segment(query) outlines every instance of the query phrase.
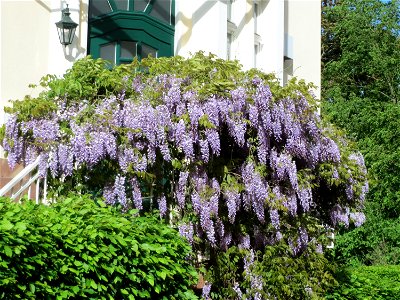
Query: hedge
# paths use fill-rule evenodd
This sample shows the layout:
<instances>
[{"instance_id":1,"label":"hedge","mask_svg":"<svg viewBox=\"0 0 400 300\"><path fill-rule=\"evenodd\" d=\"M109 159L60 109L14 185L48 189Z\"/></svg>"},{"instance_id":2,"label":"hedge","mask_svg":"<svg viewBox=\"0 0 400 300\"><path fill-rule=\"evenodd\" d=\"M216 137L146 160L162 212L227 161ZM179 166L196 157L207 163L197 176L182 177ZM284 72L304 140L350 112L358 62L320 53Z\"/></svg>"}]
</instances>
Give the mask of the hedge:
<instances>
[{"instance_id":1,"label":"hedge","mask_svg":"<svg viewBox=\"0 0 400 300\"><path fill-rule=\"evenodd\" d=\"M48 206L28 202L21 204L13 203L8 199L0 197L0 299L57 299L74 298L103 299L197 299L190 287L197 281L196 271L190 266L187 258L190 253L190 247L175 230L162 223L155 217L149 216L141 217L133 210L122 214L119 209L106 206L99 200L95 202L87 196L72 196L59 203Z\"/></svg>"},{"instance_id":2,"label":"hedge","mask_svg":"<svg viewBox=\"0 0 400 300\"><path fill-rule=\"evenodd\" d=\"M400 265L386 265L382 266L363 266L348 268L342 271L337 277L339 283L338 287L327 295L326 299L345 300L357 300L362 299L381 300L386 299L391 300L396 299L400 299Z\"/></svg>"}]
</instances>

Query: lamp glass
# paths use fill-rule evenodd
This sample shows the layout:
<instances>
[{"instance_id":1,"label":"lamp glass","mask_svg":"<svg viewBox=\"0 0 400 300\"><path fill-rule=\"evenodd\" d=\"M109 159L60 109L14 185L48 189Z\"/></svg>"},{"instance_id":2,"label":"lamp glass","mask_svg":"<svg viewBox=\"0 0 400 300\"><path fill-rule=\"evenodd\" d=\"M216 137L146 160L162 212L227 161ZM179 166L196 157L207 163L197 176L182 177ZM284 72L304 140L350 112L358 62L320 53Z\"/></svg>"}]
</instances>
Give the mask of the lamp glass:
<instances>
[{"instance_id":1,"label":"lamp glass","mask_svg":"<svg viewBox=\"0 0 400 300\"><path fill-rule=\"evenodd\" d=\"M70 15L69 10L68 8L62 10L62 19L58 22L56 23L59 39L61 44L65 46L71 44L73 40L76 28L79 25L73 21L69 16Z\"/></svg>"}]
</instances>

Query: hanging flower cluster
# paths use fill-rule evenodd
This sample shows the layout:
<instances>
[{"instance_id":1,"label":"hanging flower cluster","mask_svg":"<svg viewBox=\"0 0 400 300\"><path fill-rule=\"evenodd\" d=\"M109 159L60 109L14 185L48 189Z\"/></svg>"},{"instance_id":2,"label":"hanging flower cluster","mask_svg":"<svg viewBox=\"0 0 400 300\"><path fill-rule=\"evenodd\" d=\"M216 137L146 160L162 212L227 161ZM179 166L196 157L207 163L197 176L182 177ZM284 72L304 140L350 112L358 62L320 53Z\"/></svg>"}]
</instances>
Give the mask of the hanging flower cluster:
<instances>
[{"instance_id":1,"label":"hanging flower cluster","mask_svg":"<svg viewBox=\"0 0 400 300\"><path fill-rule=\"evenodd\" d=\"M312 236L301 223L305 217L317 218L323 224L332 226L353 224L360 227L365 218L362 211L365 195L368 190L365 165L360 154L350 152L348 146L328 125L324 124L312 103L312 96L300 85L291 83L285 95L275 81L268 81L258 76L242 76L230 79L235 85L221 93L206 93L199 91L203 84L189 78L176 75L138 73L124 78L123 90L94 101L70 101L67 95L57 98L58 110L39 118L19 121L18 114L12 115L7 122L3 147L8 153L9 164L12 168L18 163L29 163L41 154L40 173L71 183L71 188L84 184L96 186L109 204L143 209L150 200L150 207L158 207L161 216L178 223L180 232L194 245L201 242L222 250L234 245L256 250L285 238L293 247L293 254L297 253L311 242ZM207 80L214 80L211 73ZM100 174L98 178L93 178L93 174Z\"/></svg>"}]
</instances>

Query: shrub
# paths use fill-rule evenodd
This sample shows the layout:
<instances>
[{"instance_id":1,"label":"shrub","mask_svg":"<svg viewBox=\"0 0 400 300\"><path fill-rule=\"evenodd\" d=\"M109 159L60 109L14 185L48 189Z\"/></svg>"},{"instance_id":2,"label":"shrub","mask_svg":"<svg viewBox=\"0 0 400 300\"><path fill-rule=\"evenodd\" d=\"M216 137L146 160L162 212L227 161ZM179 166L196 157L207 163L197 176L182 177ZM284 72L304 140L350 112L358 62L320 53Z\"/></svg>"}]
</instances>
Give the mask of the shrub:
<instances>
[{"instance_id":1,"label":"shrub","mask_svg":"<svg viewBox=\"0 0 400 300\"><path fill-rule=\"evenodd\" d=\"M334 260L341 264L358 265L356 264L375 265L400 264L400 218L388 220L375 218L371 217L363 226L355 229L350 232L343 234L337 236L335 242L334 257L333 255Z\"/></svg>"},{"instance_id":2,"label":"shrub","mask_svg":"<svg viewBox=\"0 0 400 300\"><path fill-rule=\"evenodd\" d=\"M187 257L190 253L190 246L180 237L176 231L161 223L154 217L136 217L137 210L128 211L123 214L115 208L107 206L100 201L94 201L85 196L80 197L74 196L51 206L38 205L28 202L21 204L12 203L7 198L0 198L0 298L11 299L63 299L72 298L109 299L196 299L190 288L195 281L197 274L187 261Z\"/></svg>"},{"instance_id":3,"label":"shrub","mask_svg":"<svg viewBox=\"0 0 400 300\"><path fill-rule=\"evenodd\" d=\"M362 266L343 270L337 274L337 277L339 285L326 296L326 299L343 300L359 300L363 299L378 300L388 299L386 300L400 299L400 266L396 265L388 265L386 266Z\"/></svg>"},{"instance_id":4,"label":"shrub","mask_svg":"<svg viewBox=\"0 0 400 300\"><path fill-rule=\"evenodd\" d=\"M211 280L216 287L212 294L212 299L280 299L284 300L289 299L322 299L326 290L335 284L335 280L332 274L333 267L322 254L317 251L312 247L308 247L305 251L294 257L289 245L282 241L274 245L268 246L264 249L255 253L249 250L232 247L226 252L219 255L217 260L213 265L209 274Z\"/></svg>"}]
</instances>

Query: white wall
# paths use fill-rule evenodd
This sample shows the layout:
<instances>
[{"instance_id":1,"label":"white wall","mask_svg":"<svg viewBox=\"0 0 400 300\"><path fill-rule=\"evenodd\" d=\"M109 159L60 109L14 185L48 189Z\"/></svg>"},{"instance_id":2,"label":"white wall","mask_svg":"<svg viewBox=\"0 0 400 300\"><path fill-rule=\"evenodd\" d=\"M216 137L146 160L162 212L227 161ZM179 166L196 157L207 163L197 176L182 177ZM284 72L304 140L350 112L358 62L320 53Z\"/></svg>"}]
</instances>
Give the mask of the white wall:
<instances>
[{"instance_id":1,"label":"white wall","mask_svg":"<svg viewBox=\"0 0 400 300\"><path fill-rule=\"evenodd\" d=\"M35 96L39 90L33 91L27 87L29 83L37 83L41 77L47 73L61 75L70 67L75 60L86 55L87 35L88 0L68 0L72 19L79 24L74 41L71 46L64 47L59 43L55 23L61 19L61 9L65 7L65 0L1 0L1 74L0 123L3 123L2 108L8 99L19 99L28 94ZM274 72L283 82L294 75L320 85L320 0L258 0L260 14L258 18L257 32L261 38L260 51L257 58L257 67L266 72ZM176 0L175 54L186 56L200 50L213 53L222 58L227 58L227 7L226 0ZM253 0L234 0L232 6L232 20L237 27L232 37L231 58L239 59L245 69L254 68L254 35ZM283 62L285 34L292 38L293 69L285 74Z\"/></svg>"},{"instance_id":2,"label":"white wall","mask_svg":"<svg viewBox=\"0 0 400 300\"><path fill-rule=\"evenodd\" d=\"M260 45L260 50L257 56L256 67L268 73L274 73L283 84L293 76L312 82L317 85L316 94L319 98L320 74L320 35L321 13L319 0L258 0L259 14L257 21L257 32ZM213 53L225 59L227 55L227 7L226 0L193 1L181 0L176 0L175 54L185 56L200 50ZM231 21L238 27L232 34L231 59L239 59L245 70L254 67L254 46L255 42L253 11L254 0L234 0L232 4L232 16ZM289 55L291 59L289 65L284 62L284 55ZM289 53L285 53L285 44L289 38Z\"/></svg>"},{"instance_id":3,"label":"white wall","mask_svg":"<svg viewBox=\"0 0 400 300\"><path fill-rule=\"evenodd\" d=\"M285 31L292 39L293 65L293 72L288 75L288 79L294 76L300 79L304 79L308 82L313 82L318 88L314 91L318 99L320 98L321 70L321 4L319 0L285 0L285 10L286 14Z\"/></svg>"},{"instance_id":4,"label":"white wall","mask_svg":"<svg viewBox=\"0 0 400 300\"><path fill-rule=\"evenodd\" d=\"M176 0L175 54L185 56L203 49L206 53L211 52L225 59L227 55L227 5L225 0L194 1ZM284 11L284 0L258 0L259 14L257 21L257 33L261 37L260 50L257 56L257 67L266 72L274 72L282 81L283 75ZM232 11L231 21L236 25L236 29L232 32L231 59L238 59L246 70L254 67L254 58L255 32L253 14L254 0L234 0L232 4Z\"/></svg>"},{"instance_id":5,"label":"white wall","mask_svg":"<svg viewBox=\"0 0 400 300\"><path fill-rule=\"evenodd\" d=\"M86 55L87 39L87 32L88 0L68 0L71 16L75 22L80 24L76 31L74 41L72 45L64 47L60 44L55 23L61 19L61 9L66 7L64 0L0 0L1 27L0 32L0 47L1 51L0 58L1 73L0 80L0 125L5 122L4 106L9 105L8 100L23 99L25 95L37 96L41 88L32 89L27 86L31 84L38 84L41 77L47 74L53 74L60 76L72 65L74 61ZM0 146L0 157L2 157L2 151Z\"/></svg>"},{"instance_id":6,"label":"white wall","mask_svg":"<svg viewBox=\"0 0 400 300\"><path fill-rule=\"evenodd\" d=\"M175 55L188 56L192 53L202 50L207 54L211 52L222 58L226 57L227 14L226 3L223 1L214 0L204 1L198 1L176 0L175 7L176 16L175 33Z\"/></svg>"},{"instance_id":7,"label":"white wall","mask_svg":"<svg viewBox=\"0 0 400 300\"><path fill-rule=\"evenodd\" d=\"M258 24L257 28L258 33L261 37L261 51L259 55L258 63L257 67L268 73L274 73L282 82L283 76L283 70L284 24L284 2L281 0L268 0L270 1L261 0L259 3L259 9L260 15L258 18Z\"/></svg>"},{"instance_id":8,"label":"white wall","mask_svg":"<svg viewBox=\"0 0 400 300\"><path fill-rule=\"evenodd\" d=\"M33 90L27 86L31 84L38 84L41 77L47 74L54 74L61 76L72 64L75 60L86 55L87 33L87 20L88 0L68 0L72 19L76 22L80 23L75 34L75 39L71 46L64 47L60 44L55 23L61 19L61 9L65 7L64 1L58 0L47 1L39 0L18 1L14 0L1 0L1 62L0 124L4 123L3 106L11 99L21 99L26 95L36 96L40 92L40 88Z\"/></svg>"},{"instance_id":9,"label":"white wall","mask_svg":"<svg viewBox=\"0 0 400 300\"><path fill-rule=\"evenodd\" d=\"M231 55L231 59L238 59L245 69L249 69L254 67L254 33L253 10L253 4L252 0L237 0L232 3L232 19L233 23L238 27L233 34L232 42Z\"/></svg>"},{"instance_id":10,"label":"white wall","mask_svg":"<svg viewBox=\"0 0 400 300\"><path fill-rule=\"evenodd\" d=\"M28 84L33 83L38 83L39 79L47 72L48 65L47 58L49 51L47 46L50 33L48 29L50 18L50 12L47 8L50 1L44 1L41 6L35 1L1 1L1 87L1 97L0 106L5 105L7 100L12 99L19 99L26 95L32 94L32 90L28 88Z\"/></svg>"}]
</instances>

